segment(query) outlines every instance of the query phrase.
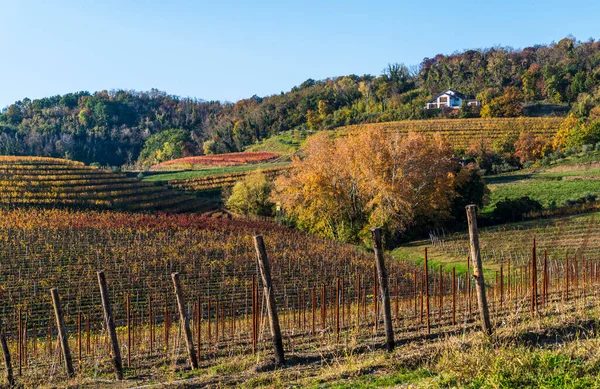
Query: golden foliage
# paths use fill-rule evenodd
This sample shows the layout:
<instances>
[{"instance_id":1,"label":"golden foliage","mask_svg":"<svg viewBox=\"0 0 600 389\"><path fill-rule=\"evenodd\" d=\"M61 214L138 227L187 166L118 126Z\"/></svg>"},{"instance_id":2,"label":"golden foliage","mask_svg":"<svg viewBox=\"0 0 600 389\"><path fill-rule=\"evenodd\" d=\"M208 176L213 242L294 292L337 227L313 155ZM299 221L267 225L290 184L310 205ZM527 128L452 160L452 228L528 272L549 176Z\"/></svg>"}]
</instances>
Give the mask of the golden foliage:
<instances>
[{"instance_id":1,"label":"golden foliage","mask_svg":"<svg viewBox=\"0 0 600 389\"><path fill-rule=\"evenodd\" d=\"M454 169L456 165L452 158L452 150L448 143L438 135L431 136L413 133L406 135L385 133L383 129L373 127L366 130L351 133L346 137L333 139L326 133L320 133L307 140L305 159L294 159L290 174L277 178L274 200L279 202L286 213L296 219L300 227L322 235L346 241L356 240L360 236L367 236L368 229L375 226L381 226L393 231L402 232L413 223L416 217L447 216L453 192Z\"/></svg>"},{"instance_id":2,"label":"golden foliage","mask_svg":"<svg viewBox=\"0 0 600 389\"><path fill-rule=\"evenodd\" d=\"M544 157L545 153L550 150L551 146L548 139L540 135L536 135L530 132L523 132L515 143L515 157L519 158L520 162L523 163L529 161L533 161Z\"/></svg>"}]
</instances>

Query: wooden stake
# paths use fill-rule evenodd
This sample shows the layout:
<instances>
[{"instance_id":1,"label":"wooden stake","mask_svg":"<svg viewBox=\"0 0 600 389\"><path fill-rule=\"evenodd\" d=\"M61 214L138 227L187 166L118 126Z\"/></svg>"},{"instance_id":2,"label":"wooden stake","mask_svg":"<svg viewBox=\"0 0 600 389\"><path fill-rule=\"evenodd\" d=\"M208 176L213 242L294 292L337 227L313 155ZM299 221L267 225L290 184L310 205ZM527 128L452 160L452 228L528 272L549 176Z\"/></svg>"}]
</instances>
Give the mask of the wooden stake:
<instances>
[{"instance_id":1,"label":"wooden stake","mask_svg":"<svg viewBox=\"0 0 600 389\"><path fill-rule=\"evenodd\" d=\"M383 305L384 323L386 338L386 347L389 352L393 351L395 344L393 331L388 283L388 277L383 255L381 228L375 228L371 230L374 250L376 259L376 265L378 278L379 292Z\"/></svg>"},{"instance_id":2,"label":"wooden stake","mask_svg":"<svg viewBox=\"0 0 600 389\"><path fill-rule=\"evenodd\" d=\"M179 276L179 273L172 273L172 278L179 312L180 324L182 326L191 367L193 369L198 369L198 362L193 342L193 338L189 322L189 318L185 310L185 303L183 293Z\"/></svg>"},{"instance_id":3,"label":"wooden stake","mask_svg":"<svg viewBox=\"0 0 600 389\"><path fill-rule=\"evenodd\" d=\"M456 315L455 317L456 309L456 284L455 267L453 267L452 270L452 325L456 325Z\"/></svg>"},{"instance_id":4,"label":"wooden stake","mask_svg":"<svg viewBox=\"0 0 600 389\"><path fill-rule=\"evenodd\" d=\"M485 285L479 246L477 222L476 218L477 216L476 205L469 205L466 207L469 230L471 254L471 259L473 263L473 276L476 281L476 288L481 319L481 324L483 332L489 335L493 332L492 331L487 300L485 290Z\"/></svg>"},{"instance_id":5,"label":"wooden stake","mask_svg":"<svg viewBox=\"0 0 600 389\"><path fill-rule=\"evenodd\" d=\"M425 308L426 324L427 334L430 334L430 311L429 292L429 288L428 265L428 257L427 246L424 249L424 268L423 283L423 287L425 294Z\"/></svg>"},{"instance_id":6,"label":"wooden stake","mask_svg":"<svg viewBox=\"0 0 600 389\"><path fill-rule=\"evenodd\" d=\"M6 381L10 387L14 386L15 382L14 380L12 367L10 353L7 341L6 334L2 321L0 321L0 344L2 348L3 355L6 372Z\"/></svg>"},{"instance_id":7,"label":"wooden stake","mask_svg":"<svg viewBox=\"0 0 600 389\"><path fill-rule=\"evenodd\" d=\"M285 365L285 360L281 333L277 311L275 296L272 284L270 267L262 235L255 235L254 240L257 259L263 283L264 291L266 297L267 307L272 335L275 354L277 363L282 366Z\"/></svg>"},{"instance_id":8,"label":"wooden stake","mask_svg":"<svg viewBox=\"0 0 600 389\"><path fill-rule=\"evenodd\" d=\"M61 306L57 288L51 288L51 295L54 308L55 315L58 331L58 335L68 377L70 378L74 376L74 370L71 357L68 341L68 337L64 320L64 314Z\"/></svg>"},{"instance_id":9,"label":"wooden stake","mask_svg":"<svg viewBox=\"0 0 600 389\"><path fill-rule=\"evenodd\" d=\"M127 335L127 367L130 368L131 366L131 348L132 344L131 339L131 321L130 300L130 296L131 295L127 294L126 299L126 313L127 319L126 317Z\"/></svg>"},{"instance_id":10,"label":"wooden stake","mask_svg":"<svg viewBox=\"0 0 600 389\"><path fill-rule=\"evenodd\" d=\"M112 350L113 364L117 380L122 380L123 378L122 361L116 332L115 323L109 300L108 291L105 275L103 271L99 271L97 274L101 296L104 314L105 324L110 340Z\"/></svg>"}]
</instances>

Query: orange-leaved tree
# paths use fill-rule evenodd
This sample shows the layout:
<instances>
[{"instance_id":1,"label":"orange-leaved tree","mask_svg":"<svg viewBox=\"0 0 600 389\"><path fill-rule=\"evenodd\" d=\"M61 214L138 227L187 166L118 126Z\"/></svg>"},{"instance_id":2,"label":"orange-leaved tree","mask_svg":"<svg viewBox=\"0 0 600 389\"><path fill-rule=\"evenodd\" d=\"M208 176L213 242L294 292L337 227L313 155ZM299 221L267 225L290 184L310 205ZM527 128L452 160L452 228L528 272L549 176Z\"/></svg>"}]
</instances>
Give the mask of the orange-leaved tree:
<instances>
[{"instance_id":1,"label":"orange-leaved tree","mask_svg":"<svg viewBox=\"0 0 600 389\"><path fill-rule=\"evenodd\" d=\"M518 158L522 164L528 161L534 161L543 158L545 154L551 150L551 140L541 135L535 135L533 132L525 131L520 134L519 139L514 143L515 151L514 155Z\"/></svg>"},{"instance_id":2,"label":"orange-leaved tree","mask_svg":"<svg viewBox=\"0 0 600 389\"><path fill-rule=\"evenodd\" d=\"M429 220L449 217L451 201L454 196L454 180L458 165L452 157L452 149L442 137L411 133L404 135L396 133L390 134L374 127L334 139L324 132L309 138L305 148L305 157L293 159L293 167L287 175L279 177L275 182L274 201L278 202L286 214L293 219L301 229L339 240L355 242L368 239L368 229L374 226L382 226L390 233L402 233L417 220Z\"/></svg>"}]
</instances>

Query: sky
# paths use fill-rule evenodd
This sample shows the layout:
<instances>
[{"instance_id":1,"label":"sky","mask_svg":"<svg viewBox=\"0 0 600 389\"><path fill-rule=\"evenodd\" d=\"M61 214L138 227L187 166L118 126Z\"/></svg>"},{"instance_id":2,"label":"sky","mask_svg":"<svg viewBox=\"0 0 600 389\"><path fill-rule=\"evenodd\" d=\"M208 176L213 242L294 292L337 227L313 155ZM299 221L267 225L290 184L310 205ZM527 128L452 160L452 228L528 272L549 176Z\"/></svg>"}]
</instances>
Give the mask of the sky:
<instances>
[{"instance_id":1,"label":"sky","mask_svg":"<svg viewBox=\"0 0 600 389\"><path fill-rule=\"evenodd\" d=\"M365 1L299 1L106 0L0 0L0 109L27 96L32 99L85 90L90 92L115 89L149 90L153 87L173 95L209 100L234 101L254 95L265 96L287 91L309 78L316 79L352 74L379 74L388 63L402 62L408 65L418 65L424 58L469 49L502 45L517 48L549 43L573 34L578 40L600 39L600 2L594 1L517 0L434 2L393 0Z\"/></svg>"}]
</instances>

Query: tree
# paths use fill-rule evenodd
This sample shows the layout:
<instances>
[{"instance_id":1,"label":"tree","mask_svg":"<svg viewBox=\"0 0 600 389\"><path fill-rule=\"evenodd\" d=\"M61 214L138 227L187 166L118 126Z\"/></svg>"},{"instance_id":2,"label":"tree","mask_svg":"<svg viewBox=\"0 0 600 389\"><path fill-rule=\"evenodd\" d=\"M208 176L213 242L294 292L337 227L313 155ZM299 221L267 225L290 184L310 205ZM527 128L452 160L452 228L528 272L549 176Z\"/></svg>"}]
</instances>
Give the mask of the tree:
<instances>
[{"instance_id":1,"label":"tree","mask_svg":"<svg viewBox=\"0 0 600 389\"><path fill-rule=\"evenodd\" d=\"M521 164L522 164L528 161L534 161L543 158L546 153L550 151L551 146L548 139L543 136L539 135L536 136L533 132L525 131L520 134L519 138L515 143L515 151L514 155L518 158Z\"/></svg>"},{"instance_id":2,"label":"tree","mask_svg":"<svg viewBox=\"0 0 600 389\"><path fill-rule=\"evenodd\" d=\"M481 111L481 117L516 117L521 115L521 107L522 95L518 88L511 86L505 88L502 96L494 98L489 103L484 105Z\"/></svg>"},{"instance_id":3,"label":"tree","mask_svg":"<svg viewBox=\"0 0 600 389\"><path fill-rule=\"evenodd\" d=\"M450 203L455 194L453 185L456 174L457 163L452 159L453 150L440 136L431 137L421 134L386 134L382 129L370 128L334 140L327 133L320 133L307 140L304 159L294 158L289 175L280 177L275 181L274 201L279 202L287 215L295 220L300 228L317 234L354 243L367 238L370 227L381 226L395 235L404 232L409 226L447 219L450 215Z\"/></svg>"},{"instance_id":4,"label":"tree","mask_svg":"<svg viewBox=\"0 0 600 389\"><path fill-rule=\"evenodd\" d=\"M485 204L488 202L489 191L482 176L481 169L475 163L471 163L458 171L453 184L455 196L452 200L451 207L453 219L462 222L466 222L466 216L465 207L470 204L474 204L481 208Z\"/></svg>"},{"instance_id":5,"label":"tree","mask_svg":"<svg viewBox=\"0 0 600 389\"><path fill-rule=\"evenodd\" d=\"M465 100L463 100L460 110L459 115L460 118L470 118L474 116L473 109L471 105Z\"/></svg>"},{"instance_id":6,"label":"tree","mask_svg":"<svg viewBox=\"0 0 600 389\"><path fill-rule=\"evenodd\" d=\"M171 129L159 133L152 136L145 142L144 147L140 154L138 161L142 166L146 167L169 160L180 158L184 155L185 149L185 144L189 139L189 134L187 131L180 129Z\"/></svg>"},{"instance_id":7,"label":"tree","mask_svg":"<svg viewBox=\"0 0 600 389\"><path fill-rule=\"evenodd\" d=\"M239 181L234 185L231 195L226 202L226 206L235 212L247 215L268 216L272 215L273 209L273 204L270 200L270 197L273 185L259 169L255 172L247 175L243 180Z\"/></svg>"}]
</instances>

